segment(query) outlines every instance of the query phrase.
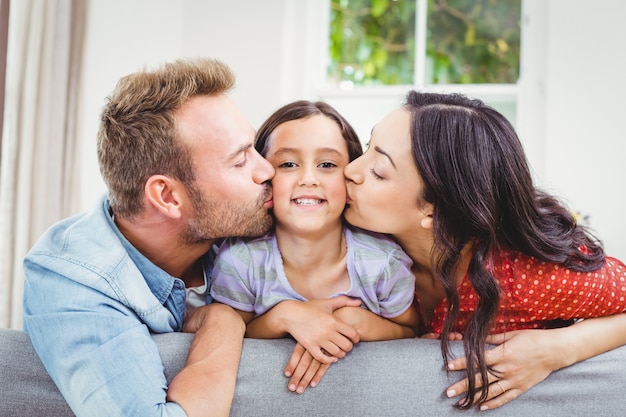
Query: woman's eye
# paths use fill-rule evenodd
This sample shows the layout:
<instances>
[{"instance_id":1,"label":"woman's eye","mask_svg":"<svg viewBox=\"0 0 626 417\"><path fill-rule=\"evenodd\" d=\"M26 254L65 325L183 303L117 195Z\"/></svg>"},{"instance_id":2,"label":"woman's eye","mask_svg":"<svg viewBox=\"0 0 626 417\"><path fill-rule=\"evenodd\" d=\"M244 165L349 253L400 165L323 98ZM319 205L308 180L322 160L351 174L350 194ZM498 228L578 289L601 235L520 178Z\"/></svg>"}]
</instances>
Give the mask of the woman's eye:
<instances>
[{"instance_id":1,"label":"woman's eye","mask_svg":"<svg viewBox=\"0 0 626 417\"><path fill-rule=\"evenodd\" d=\"M383 178L383 177L377 174L373 168L371 170L370 168L370 173L372 174L374 178L378 180L382 180Z\"/></svg>"}]
</instances>

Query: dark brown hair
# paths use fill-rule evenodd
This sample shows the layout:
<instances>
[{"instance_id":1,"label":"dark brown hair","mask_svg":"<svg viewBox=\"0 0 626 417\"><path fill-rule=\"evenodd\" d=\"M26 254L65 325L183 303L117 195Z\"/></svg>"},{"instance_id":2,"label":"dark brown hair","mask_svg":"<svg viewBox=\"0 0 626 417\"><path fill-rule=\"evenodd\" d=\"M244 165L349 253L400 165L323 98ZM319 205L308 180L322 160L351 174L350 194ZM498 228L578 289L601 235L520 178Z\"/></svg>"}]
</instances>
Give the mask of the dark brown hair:
<instances>
[{"instance_id":1,"label":"dark brown hair","mask_svg":"<svg viewBox=\"0 0 626 417\"><path fill-rule=\"evenodd\" d=\"M483 381L487 381L487 372L498 373L485 364L485 338L489 333L499 308L500 289L488 266L492 254L503 248L515 250L544 261L559 264L576 271L593 271L604 264L604 252L601 244L583 227L577 224L571 213L554 197L539 190L534 186L524 151L515 131L505 117L479 100L473 100L457 94L433 94L411 91L407 96L405 108L411 113L411 134L413 158L424 185L422 199L433 205L434 250L431 254L435 267L435 274L445 289L448 302L448 312L441 337L443 354L446 365L450 355L447 336L452 329L459 310L459 300L453 276L464 246L470 242L473 250L468 270L468 277L479 298L478 306L463 332L469 384L464 408L472 407L477 390L473 374L477 368ZM482 390L478 402L486 400L487 390Z\"/></svg>"},{"instance_id":2,"label":"dark brown hair","mask_svg":"<svg viewBox=\"0 0 626 417\"><path fill-rule=\"evenodd\" d=\"M352 127L348 122L335 108L328 104L320 101L314 102L303 100L299 100L283 106L274 112L262 125L257 132L256 136L255 147L261 155L266 156L269 138L274 130L281 124L289 121L303 119L315 115L323 115L334 121L340 129L342 135L346 142L350 161L351 161L362 155L363 151L362 146L356 133Z\"/></svg>"}]
</instances>

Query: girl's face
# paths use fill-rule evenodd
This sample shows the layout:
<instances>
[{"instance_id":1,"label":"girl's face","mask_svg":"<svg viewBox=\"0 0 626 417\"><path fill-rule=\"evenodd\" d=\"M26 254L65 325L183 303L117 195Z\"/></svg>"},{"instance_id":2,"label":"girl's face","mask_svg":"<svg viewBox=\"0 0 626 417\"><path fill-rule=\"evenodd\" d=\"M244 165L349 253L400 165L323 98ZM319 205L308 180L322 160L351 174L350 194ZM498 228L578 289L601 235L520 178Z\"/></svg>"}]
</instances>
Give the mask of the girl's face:
<instances>
[{"instance_id":1,"label":"girl's face","mask_svg":"<svg viewBox=\"0 0 626 417\"><path fill-rule=\"evenodd\" d=\"M345 170L347 180L348 204L344 214L347 221L356 226L373 231L395 235L400 235L406 232L413 233L414 229L427 214L424 207L419 204L422 187L422 182L415 165L412 155L410 132L410 113L403 109L397 109L388 115L374 127L368 147L363 155L350 163Z\"/></svg>"},{"instance_id":2,"label":"girl's face","mask_svg":"<svg viewBox=\"0 0 626 417\"><path fill-rule=\"evenodd\" d=\"M330 227L341 226L341 218L346 202L346 192L344 169L349 162L347 145L336 123L323 115L316 115L283 123L272 132L266 157L277 171L272 180L274 207L277 229L287 229L290 233L315 232L324 232Z\"/></svg>"}]
</instances>

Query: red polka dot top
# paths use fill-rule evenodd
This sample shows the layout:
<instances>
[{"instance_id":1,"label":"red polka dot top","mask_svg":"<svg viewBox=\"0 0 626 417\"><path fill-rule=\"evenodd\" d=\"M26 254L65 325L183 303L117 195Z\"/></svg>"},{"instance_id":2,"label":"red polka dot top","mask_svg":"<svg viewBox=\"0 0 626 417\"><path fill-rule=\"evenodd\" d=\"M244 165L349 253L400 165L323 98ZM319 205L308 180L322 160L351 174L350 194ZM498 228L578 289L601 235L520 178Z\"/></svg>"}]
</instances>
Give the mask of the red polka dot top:
<instances>
[{"instance_id":1,"label":"red polka dot top","mask_svg":"<svg viewBox=\"0 0 626 417\"><path fill-rule=\"evenodd\" d=\"M540 261L532 257L514 251L501 251L494 261L493 273L501 288L500 309L492 333L524 329L561 327L572 323L577 319L605 316L626 312L626 267L620 260L606 256L604 267L592 272L576 272L559 265ZM466 274L458 289L460 305L460 311L452 331L463 332L469 317L475 310L477 303L477 296ZM441 333L447 309L447 300L444 299L435 309L431 321L424 327L425 332Z\"/></svg>"}]
</instances>

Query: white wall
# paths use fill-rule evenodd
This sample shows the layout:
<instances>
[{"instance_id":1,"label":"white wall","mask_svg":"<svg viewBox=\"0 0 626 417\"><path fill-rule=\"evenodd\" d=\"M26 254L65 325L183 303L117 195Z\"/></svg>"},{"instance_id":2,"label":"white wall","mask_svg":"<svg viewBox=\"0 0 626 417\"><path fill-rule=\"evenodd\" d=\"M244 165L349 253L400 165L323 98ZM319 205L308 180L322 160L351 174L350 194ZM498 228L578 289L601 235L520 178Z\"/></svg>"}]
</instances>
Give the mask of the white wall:
<instances>
[{"instance_id":1,"label":"white wall","mask_svg":"<svg viewBox=\"0 0 626 417\"><path fill-rule=\"evenodd\" d=\"M83 170L80 180L81 194L81 205L79 211L89 210L98 198L105 190L99 171L96 153L96 135L98 128L99 115L107 97L113 90L119 78L129 73L179 57L182 42L183 4L176 0L90 0L89 3L82 83L80 127L82 146L81 150Z\"/></svg>"},{"instance_id":2,"label":"white wall","mask_svg":"<svg viewBox=\"0 0 626 417\"><path fill-rule=\"evenodd\" d=\"M586 1L582 0L551 0L546 2L548 9L546 99L545 121L546 125L545 184L552 191L567 198L572 208L590 216L590 224L605 243L607 252L626 260L626 186L626 131L624 127L626 108L626 27L623 22L626 11L626 2L619 0Z\"/></svg>"},{"instance_id":3,"label":"white wall","mask_svg":"<svg viewBox=\"0 0 626 417\"><path fill-rule=\"evenodd\" d=\"M81 178L82 210L87 210L104 190L97 167L95 140L100 109L119 77L147 65L151 66L179 57L210 56L224 60L233 68L238 80L233 96L255 128L278 106L297 98L314 98L315 90L310 84L320 63L311 61L310 50L320 48L320 41L311 36L320 19L318 0L132 0L91 0L85 57L82 126L84 173ZM539 0L547 10L545 17L545 49L539 52L546 62L532 70L542 72L544 81L534 87L545 100L545 111L531 121L542 120L529 129L520 126L520 131L533 133L546 138L539 143L527 138L531 159L540 183L553 192L567 198L573 208L591 216L591 225L605 242L608 253L626 260L626 217L621 215L626 198L621 181L626 178L626 162L621 161L626 153L626 139L619 115L626 109L626 79L623 75L626 59L623 41L626 37L626 27L620 20L626 13L626 3L621 0L552 0L545 2ZM364 100L359 110L340 109L350 118L359 132L367 132L393 103L387 103L384 108L372 108Z\"/></svg>"}]
</instances>

